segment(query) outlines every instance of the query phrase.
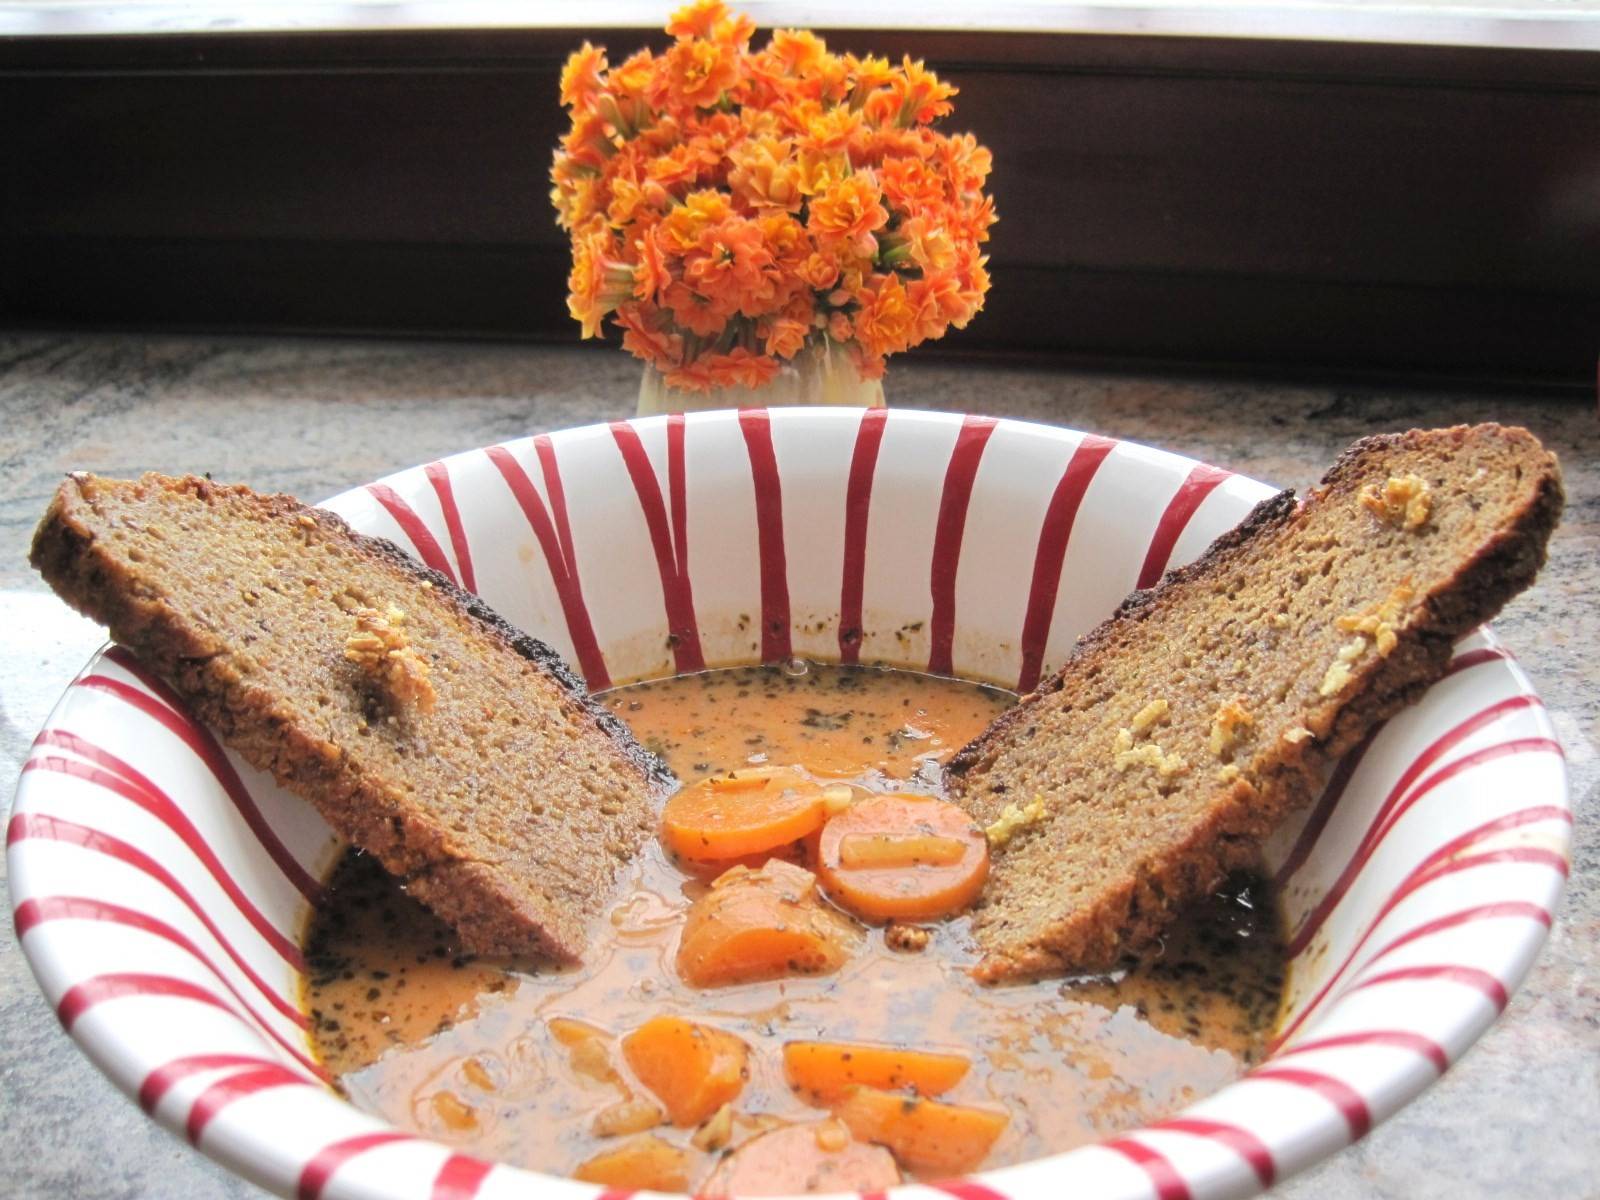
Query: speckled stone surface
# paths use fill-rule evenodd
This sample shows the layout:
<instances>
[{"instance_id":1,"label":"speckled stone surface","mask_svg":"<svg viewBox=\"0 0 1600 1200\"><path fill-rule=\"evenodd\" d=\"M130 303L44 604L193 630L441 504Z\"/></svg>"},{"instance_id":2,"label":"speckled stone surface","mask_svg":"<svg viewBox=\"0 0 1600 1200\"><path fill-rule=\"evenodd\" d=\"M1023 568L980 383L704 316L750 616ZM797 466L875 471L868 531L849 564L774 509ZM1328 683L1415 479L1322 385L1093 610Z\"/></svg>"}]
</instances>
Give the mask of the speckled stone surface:
<instances>
[{"instance_id":1,"label":"speckled stone surface","mask_svg":"<svg viewBox=\"0 0 1600 1200\"><path fill-rule=\"evenodd\" d=\"M1570 502L1544 575L1496 624L1542 692L1569 756L1577 818L1574 873L1548 945L1506 1014L1441 1082L1361 1142L1277 1189L1275 1196L1463 1200L1481 1197L1600 1198L1600 605L1600 425L1591 404L1513 396L1302 387L907 362L890 372L891 404L1042 419L1160 445L1273 482L1304 488L1350 440L1370 432L1489 419L1526 424L1562 456ZM421 343L28 336L0 337L0 786L9 797L31 738L63 688L102 639L100 631L56 603L24 561L31 530L62 473L75 468L122 476L150 469L202 472L316 500L395 469L493 441L631 413L639 371L621 352ZM39 997L8 921L0 933L0 1194L12 1197L241 1197L261 1195L148 1121L80 1056Z\"/></svg>"}]
</instances>

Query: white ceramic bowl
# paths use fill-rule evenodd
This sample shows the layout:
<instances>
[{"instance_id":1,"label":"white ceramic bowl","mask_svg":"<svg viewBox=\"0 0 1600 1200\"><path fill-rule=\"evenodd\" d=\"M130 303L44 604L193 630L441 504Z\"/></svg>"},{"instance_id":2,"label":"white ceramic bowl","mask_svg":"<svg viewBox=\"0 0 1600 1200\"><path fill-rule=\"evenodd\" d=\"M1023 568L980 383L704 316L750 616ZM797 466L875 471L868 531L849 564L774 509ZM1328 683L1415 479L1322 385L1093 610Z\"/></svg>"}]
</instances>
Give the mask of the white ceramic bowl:
<instances>
[{"instance_id":1,"label":"white ceramic bowl","mask_svg":"<svg viewBox=\"0 0 1600 1200\"><path fill-rule=\"evenodd\" d=\"M457 455L341 495L328 504L361 530L393 538L559 649L594 685L761 658L877 659L1027 687L1132 588L1195 556L1271 488L1164 452L1030 423L908 411L800 409L713 413L591 426ZM286 1196L446 1199L536 1195L596 1200L598 1188L476 1160L362 1114L319 1083L297 1006L298 933L340 848L317 814L225 751L123 650L99 653L56 706L25 767L9 832L10 885L20 939L45 994L85 1053L156 1118L241 1174ZM934 1187L900 1189L909 1198L1246 1196L1346 1145L1425 1088L1495 1019L1541 945L1567 869L1570 817L1562 752L1529 681L1486 631L1462 642L1450 674L1343 763L1321 801L1270 847L1294 948L1281 1045L1250 1075L1165 1121L1088 1148Z\"/></svg>"}]
</instances>

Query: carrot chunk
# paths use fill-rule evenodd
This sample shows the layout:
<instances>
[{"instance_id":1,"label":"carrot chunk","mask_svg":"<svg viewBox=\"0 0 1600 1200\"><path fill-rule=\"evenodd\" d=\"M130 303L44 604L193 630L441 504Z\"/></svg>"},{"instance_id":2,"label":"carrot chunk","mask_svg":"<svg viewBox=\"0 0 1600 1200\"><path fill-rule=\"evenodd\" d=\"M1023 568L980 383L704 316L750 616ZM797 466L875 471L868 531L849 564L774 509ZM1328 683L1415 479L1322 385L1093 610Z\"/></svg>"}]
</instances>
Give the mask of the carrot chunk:
<instances>
[{"instance_id":1,"label":"carrot chunk","mask_svg":"<svg viewBox=\"0 0 1600 1200\"><path fill-rule=\"evenodd\" d=\"M790 1126L766 1132L746 1141L721 1162L697 1193L702 1196L794 1195L812 1192L879 1191L901 1183L900 1173L891 1155L881 1147L864 1145L852 1139L848 1130L836 1121L830 1120Z\"/></svg>"},{"instance_id":2,"label":"carrot chunk","mask_svg":"<svg viewBox=\"0 0 1600 1200\"><path fill-rule=\"evenodd\" d=\"M902 1166L935 1178L972 1171L983 1161L1009 1121L1004 1113L905 1096L867 1087L853 1088L833 1111L858 1139L887 1147Z\"/></svg>"},{"instance_id":3,"label":"carrot chunk","mask_svg":"<svg viewBox=\"0 0 1600 1200\"><path fill-rule=\"evenodd\" d=\"M796 771L782 768L755 768L707 778L672 795L663 809L661 828L663 844L678 857L693 861L734 859L770 851L799 840L821 827L827 813L823 786Z\"/></svg>"},{"instance_id":4,"label":"carrot chunk","mask_svg":"<svg viewBox=\"0 0 1600 1200\"><path fill-rule=\"evenodd\" d=\"M617 1189L675 1192L687 1192L692 1166L692 1157L688 1152L655 1135L643 1135L631 1139L621 1145L598 1154L579 1165L573 1172L574 1179Z\"/></svg>"},{"instance_id":5,"label":"carrot chunk","mask_svg":"<svg viewBox=\"0 0 1600 1200\"><path fill-rule=\"evenodd\" d=\"M779 860L769 860L758 872L738 866L721 875L688 912L676 959L679 975L692 986L713 987L778 978L790 974L828 974L841 967L859 940L857 929L847 918L823 906L817 894L816 878L807 870Z\"/></svg>"},{"instance_id":6,"label":"carrot chunk","mask_svg":"<svg viewBox=\"0 0 1600 1200\"><path fill-rule=\"evenodd\" d=\"M958 912L976 899L987 877L989 862L987 838L966 813L953 804L910 795L882 795L855 804L826 822L819 843L818 873L827 892L836 902L867 921L927 920Z\"/></svg>"},{"instance_id":7,"label":"carrot chunk","mask_svg":"<svg viewBox=\"0 0 1600 1200\"><path fill-rule=\"evenodd\" d=\"M738 1038L723 1031L673 1016L660 1016L649 1021L622 1039L623 1053L627 1063L641 1083L660 1100L673 1124L687 1128L699 1124L740 1093L748 1076L748 1047Z\"/></svg>"},{"instance_id":8,"label":"carrot chunk","mask_svg":"<svg viewBox=\"0 0 1600 1200\"><path fill-rule=\"evenodd\" d=\"M923 1096L938 1096L958 1083L968 1072L971 1062L961 1055L855 1043L791 1042L783 1047L784 1074L791 1088L809 1102L825 1108L859 1085L883 1089L911 1089Z\"/></svg>"}]
</instances>

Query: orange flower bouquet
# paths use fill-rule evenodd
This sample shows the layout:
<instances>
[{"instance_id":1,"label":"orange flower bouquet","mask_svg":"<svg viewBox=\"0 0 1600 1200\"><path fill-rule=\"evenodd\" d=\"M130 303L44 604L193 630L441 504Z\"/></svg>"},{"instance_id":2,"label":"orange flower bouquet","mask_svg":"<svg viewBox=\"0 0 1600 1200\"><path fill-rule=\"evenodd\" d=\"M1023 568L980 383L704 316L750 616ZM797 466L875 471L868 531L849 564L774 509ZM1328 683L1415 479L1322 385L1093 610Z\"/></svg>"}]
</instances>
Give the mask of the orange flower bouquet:
<instances>
[{"instance_id":1,"label":"orange flower bouquet","mask_svg":"<svg viewBox=\"0 0 1600 1200\"><path fill-rule=\"evenodd\" d=\"M956 92L917 62L833 54L810 32L777 30L763 50L750 49L754 23L717 0L699 0L675 14L666 29L677 40L663 55L641 50L614 67L589 43L569 58L561 77L561 101L571 112L571 128L554 156L552 199L573 247L568 306L587 338L597 336L607 315L623 332L623 345L647 364L640 408L685 407L683 392L710 393L719 405L762 396L858 403L864 386L879 404L885 357L965 325L981 307L989 282L981 246L997 216L983 188L992 160L973 136L936 132ZM817 380L810 397L797 395L796 381Z\"/></svg>"}]
</instances>

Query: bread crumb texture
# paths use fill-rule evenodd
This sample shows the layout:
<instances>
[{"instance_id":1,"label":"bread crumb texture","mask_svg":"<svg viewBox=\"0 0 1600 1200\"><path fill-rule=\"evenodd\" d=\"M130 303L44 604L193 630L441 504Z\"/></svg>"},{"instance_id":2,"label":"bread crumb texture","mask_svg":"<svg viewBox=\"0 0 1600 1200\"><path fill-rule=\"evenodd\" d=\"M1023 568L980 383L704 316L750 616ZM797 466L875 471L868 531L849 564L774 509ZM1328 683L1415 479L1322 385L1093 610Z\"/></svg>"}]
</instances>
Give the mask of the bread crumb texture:
<instances>
[{"instance_id":1,"label":"bread crumb texture","mask_svg":"<svg viewBox=\"0 0 1600 1200\"><path fill-rule=\"evenodd\" d=\"M1390 476L1382 485L1368 484L1359 493L1359 502L1382 522L1410 531L1418 529L1427 523L1432 512L1433 496L1428 482L1419 475L1409 474L1402 476Z\"/></svg>"},{"instance_id":2,"label":"bread crumb texture","mask_svg":"<svg viewBox=\"0 0 1600 1200\"><path fill-rule=\"evenodd\" d=\"M382 611L367 607L358 608L354 613L355 629L344 640L344 657L358 666L366 677L400 709L413 708L425 713L433 710L437 696L429 677L429 665L410 644L405 627L406 613L392 604Z\"/></svg>"},{"instance_id":3,"label":"bread crumb texture","mask_svg":"<svg viewBox=\"0 0 1600 1200\"><path fill-rule=\"evenodd\" d=\"M1320 787L1329 764L1443 673L1456 640L1481 624L1534 578L1562 503L1556 461L1524 430L1488 425L1372 437L1353 445L1301 504L1288 492L1264 502L1192 564L1171 571L1155 588L1131 595L1111 618L1081 638L1066 664L950 761L950 795L982 825L1010 826L1004 814L1023 797L1043 797L1045 815L995 858L972 928L984 956L976 974L991 982L1062 970L1102 969L1155 940L1174 911L1219 882L1228 870L1256 865L1262 839Z\"/></svg>"}]
</instances>

